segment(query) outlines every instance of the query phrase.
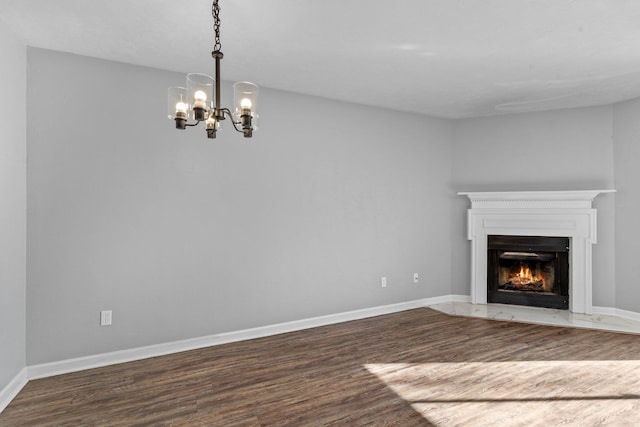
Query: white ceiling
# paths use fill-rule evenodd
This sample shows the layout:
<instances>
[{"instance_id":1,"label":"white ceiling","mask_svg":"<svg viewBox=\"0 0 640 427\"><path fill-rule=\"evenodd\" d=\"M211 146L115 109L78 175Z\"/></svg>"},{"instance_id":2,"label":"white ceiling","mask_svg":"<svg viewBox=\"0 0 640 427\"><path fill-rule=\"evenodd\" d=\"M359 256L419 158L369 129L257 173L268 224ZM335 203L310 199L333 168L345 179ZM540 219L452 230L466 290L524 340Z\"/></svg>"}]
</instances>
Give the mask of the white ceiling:
<instances>
[{"instance_id":1,"label":"white ceiling","mask_svg":"<svg viewBox=\"0 0 640 427\"><path fill-rule=\"evenodd\" d=\"M221 0L223 62L222 77L226 80L248 80L262 86L447 118L457 118L607 104L640 96L640 0ZM23 38L28 45L183 72L213 72L212 50L213 36L210 0L1 0L0 20Z\"/></svg>"}]
</instances>

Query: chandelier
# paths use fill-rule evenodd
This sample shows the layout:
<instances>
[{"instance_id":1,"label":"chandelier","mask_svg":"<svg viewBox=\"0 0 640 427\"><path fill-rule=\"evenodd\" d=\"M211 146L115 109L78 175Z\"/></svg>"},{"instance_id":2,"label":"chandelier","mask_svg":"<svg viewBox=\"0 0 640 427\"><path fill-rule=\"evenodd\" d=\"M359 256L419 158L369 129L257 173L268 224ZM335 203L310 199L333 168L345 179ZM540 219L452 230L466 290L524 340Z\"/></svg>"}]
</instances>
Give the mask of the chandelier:
<instances>
[{"instance_id":1,"label":"chandelier","mask_svg":"<svg viewBox=\"0 0 640 427\"><path fill-rule=\"evenodd\" d=\"M256 129L257 115L256 110L258 91L258 86L249 82L239 82L234 84L234 111L220 106L220 63L223 57L222 48L220 40L220 25L218 0L214 0L212 6L212 14L214 21L215 42L212 56L215 61L215 79L206 74L194 73L186 74L186 87L169 87L168 92L168 117L175 121L176 129L184 129L191 126L196 126L204 122L208 138L215 138L222 121L229 118L236 131L243 133L244 137L250 138Z\"/></svg>"}]
</instances>

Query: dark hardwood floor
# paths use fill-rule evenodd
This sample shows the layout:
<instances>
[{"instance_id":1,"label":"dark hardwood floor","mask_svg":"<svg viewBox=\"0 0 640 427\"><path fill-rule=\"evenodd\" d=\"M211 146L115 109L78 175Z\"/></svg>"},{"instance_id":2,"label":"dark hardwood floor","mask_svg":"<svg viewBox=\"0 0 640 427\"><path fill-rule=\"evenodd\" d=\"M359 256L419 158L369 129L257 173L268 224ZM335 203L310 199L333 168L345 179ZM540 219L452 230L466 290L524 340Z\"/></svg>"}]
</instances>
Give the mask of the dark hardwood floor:
<instances>
[{"instance_id":1,"label":"dark hardwood floor","mask_svg":"<svg viewBox=\"0 0 640 427\"><path fill-rule=\"evenodd\" d=\"M453 317L426 308L274 336L30 381L0 416L0 426L121 426L144 425L207 426L313 426L332 425L417 426L576 425L640 426L640 336L635 335L457 317Z\"/></svg>"}]
</instances>

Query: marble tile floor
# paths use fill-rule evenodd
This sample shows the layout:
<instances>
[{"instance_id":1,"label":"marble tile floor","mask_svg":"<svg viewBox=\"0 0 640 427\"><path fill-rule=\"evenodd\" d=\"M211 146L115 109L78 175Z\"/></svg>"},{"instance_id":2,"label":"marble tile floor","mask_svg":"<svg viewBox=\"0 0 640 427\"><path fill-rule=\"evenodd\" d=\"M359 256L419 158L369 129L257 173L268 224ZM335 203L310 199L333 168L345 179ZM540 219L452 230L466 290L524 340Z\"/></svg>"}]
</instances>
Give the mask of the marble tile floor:
<instances>
[{"instance_id":1,"label":"marble tile floor","mask_svg":"<svg viewBox=\"0 0 640 427\"><path fill-rule=\"evenodd\" d=\"M640 334L640 320L629 319L611 315L593 314L576 314L566 310L551 309L500 304L475 305L467 302L447 302L428 306L430 308L451 315L481 318L497 320L529 323L558 326L582 328L629 333Z\"/></svg>"}]
</instances>

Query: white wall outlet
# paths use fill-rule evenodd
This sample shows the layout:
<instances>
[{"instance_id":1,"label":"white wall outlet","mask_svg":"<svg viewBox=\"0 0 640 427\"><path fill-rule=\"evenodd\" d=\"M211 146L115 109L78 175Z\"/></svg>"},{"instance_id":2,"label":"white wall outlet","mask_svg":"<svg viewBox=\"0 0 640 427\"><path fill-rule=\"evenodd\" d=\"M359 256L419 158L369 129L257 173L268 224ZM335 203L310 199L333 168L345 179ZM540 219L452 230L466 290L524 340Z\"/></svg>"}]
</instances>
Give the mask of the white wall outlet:
<instances>
[{"instance_id":1,"label":"white wall outlet","mask_svg":"<svg viewBox=\"0 0 640 427\"><path fill-rule=\"evenodd\" d=\"M100 312L100 325L103 326L108 326L112 325L112 310L104 310Z\"/></svg>"},{"instance_id":2,"label":"white wall outlet","mask_svg":"<svg viewBox=\"0 0 640 427\"><path fill-rule=\"evenodd\" d=\"M386 277L382 277L381 280L381 285L383 288L387 286L387 279Z\"/></svg>"},{"instance_id":3,"label":"white wall outlet","mask_svg":"<svg viewBox=\"0 0 640 427\"><path fill-rule=\"evenodd\" d=\"M413 276L413 283L419 283L419 275L418 273L414 273Z\"/></svg>"}]
</instances>

